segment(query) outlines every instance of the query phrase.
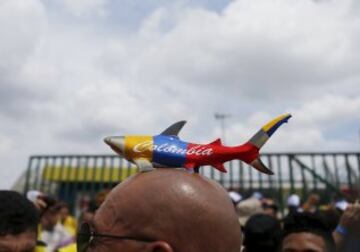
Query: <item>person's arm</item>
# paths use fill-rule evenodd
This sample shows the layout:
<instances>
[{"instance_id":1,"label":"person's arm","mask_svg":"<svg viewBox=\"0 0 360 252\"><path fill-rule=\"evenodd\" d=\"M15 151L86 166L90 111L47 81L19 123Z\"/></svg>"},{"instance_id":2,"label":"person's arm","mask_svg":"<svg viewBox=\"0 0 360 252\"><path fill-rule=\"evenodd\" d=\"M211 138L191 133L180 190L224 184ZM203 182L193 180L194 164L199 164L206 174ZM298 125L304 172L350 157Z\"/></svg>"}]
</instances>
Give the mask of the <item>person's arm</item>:
<instances>
[{"instance_id":1,"label":"person's arm","mask_svg":"<svg viewBox=\"0 0 360 252\"><path fill-rule=\"evenodd\" d=\"M346 236L347 236L352 232L356 231L356 229L359 229L360 225L360 205L357 201L354 205L349 205L343 214L340 220L338 225L333 233L333 237L335 241L336 245L338 251L340 251L343 246L344 241Z\"/></svg>"},{"instance_id":2,"label":"person's arm","mask_svg":"<svg viewBox=\"0 0 360 252\"><path fill-rule=\"evenodd\" d=\"M62 248L71 244L75 241L75 237L70 234L64 227L62 224L58 223L56 226L56 230L59 236L58 244L57 245L57 249L58 249Z\"/></svg>"}]
</instances>

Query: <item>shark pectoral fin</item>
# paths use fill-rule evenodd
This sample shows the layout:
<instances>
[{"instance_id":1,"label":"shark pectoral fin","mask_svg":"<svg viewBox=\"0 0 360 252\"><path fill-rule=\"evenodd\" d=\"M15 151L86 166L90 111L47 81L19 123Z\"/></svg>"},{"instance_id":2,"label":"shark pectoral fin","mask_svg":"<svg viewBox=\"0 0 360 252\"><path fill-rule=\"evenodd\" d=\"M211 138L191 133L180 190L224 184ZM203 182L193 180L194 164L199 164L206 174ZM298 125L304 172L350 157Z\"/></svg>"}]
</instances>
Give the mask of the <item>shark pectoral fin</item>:
<instances>
[{"instance_id":1,"label":"shark pectoral fin","mask_svg":"<svg viewBox=\"0 0 360 252\"><path fill-rule=\"evenodd\" d=\"M140 159L135 159L134 162L138 168L139 168L140 172L145 172L153 170L154 168L152 164L149 160L142 158L138 158Z\"/></svg>"},{"instance_id":2,"label":"shark pectoral fin","mask_svg":"<svg viewBox=\"0 0 360 252\"><path fill-rule=\"evenodd\" d=\"M262 161L258 158L254 160L249 164L256 169L261 172L269 175L273 175L274 173L264 165Z\"/></svg>"},{"instance_id":3,"label":"shark pectoral fin","mask_svg":"<svg viewBox=\"0 0 360 252\"><path fill-rule=\"evenodd\" d=\"M218 170L222 172L227 173L226 169L225 168L223 163L218 163L214 164L210 164Z\"/></svg>"},{"instance_id":4,"label":"shark pectoral fin","mask_svg":"<svg viewBox=\"0 0 360 252\"><path fill-rule=\"evenodd\" d=\"M208 144L212 145L210 144L217 145L222 145L222 142L220 138L217 139L212 142Z\"/></svg>"}]
</instances>

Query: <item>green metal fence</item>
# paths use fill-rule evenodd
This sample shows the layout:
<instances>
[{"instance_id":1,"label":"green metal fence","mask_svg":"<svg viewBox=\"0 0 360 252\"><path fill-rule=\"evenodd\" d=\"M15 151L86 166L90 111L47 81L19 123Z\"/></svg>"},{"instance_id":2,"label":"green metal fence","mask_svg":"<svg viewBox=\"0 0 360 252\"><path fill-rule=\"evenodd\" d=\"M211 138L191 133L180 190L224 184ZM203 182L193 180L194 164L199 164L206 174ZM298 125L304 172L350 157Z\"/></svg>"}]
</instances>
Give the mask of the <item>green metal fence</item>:
<instances>
[{"instance_id":1,"label":"green metal fence","mask_svg":"<svg viewBox=\"0 0 360 252\"><path fill-rule=\"evenodd\" d=\"M263 162L276 174L272 176L263 175L240 161L234 160L225 164L228 173L221 173L210 167L202 167L199 172L217 181L230 190L236 190L245 195L258 191L276 199L283 210L285 198L291 193L296 193L305 199L309 193L316 192L321 195L323 201L329 201L332 197L339 196L346 190L355 193L360 192L360 153L268 153L260 155ZM127 177L137 172L137 168L125 160L117 156L109 155L39 155L30 157L27 170L24 191L36 189L53 195L75 207L81 196L93 197L98 192L105 189L110 189Z\"/></svg>"}]
</instances>

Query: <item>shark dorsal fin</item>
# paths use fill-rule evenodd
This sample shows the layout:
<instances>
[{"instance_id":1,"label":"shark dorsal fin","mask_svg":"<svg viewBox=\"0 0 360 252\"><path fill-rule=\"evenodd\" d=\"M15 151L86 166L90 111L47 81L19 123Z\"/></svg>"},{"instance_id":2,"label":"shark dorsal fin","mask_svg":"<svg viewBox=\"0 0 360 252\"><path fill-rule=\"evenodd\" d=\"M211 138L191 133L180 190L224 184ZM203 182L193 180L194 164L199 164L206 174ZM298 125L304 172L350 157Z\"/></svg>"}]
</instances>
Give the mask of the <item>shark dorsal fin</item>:
<instances>
[{"instance_id":1,"label":"shark dorsal fin","mask_svg":"<svg viewBox=\"0 0 360 252\"><path fill-rule=\"evenodd\" d=\"M177 136L180 131L183 127L185 125L186 121L182 120L184 121L180 121L173 124L166 129L160 134L162 135L173 136Z\"/></svg>"},{"instance_id":2,"label":"shark dorsal fin","mask_svg":"<svg viewBox=\"0 0 360 252\"><path fill-rule=\"evenodd\" d=\"M222 145L222 142L220 138L217 139L210 143L208 144L215 145Z\"/></svg>"}]
</instances>

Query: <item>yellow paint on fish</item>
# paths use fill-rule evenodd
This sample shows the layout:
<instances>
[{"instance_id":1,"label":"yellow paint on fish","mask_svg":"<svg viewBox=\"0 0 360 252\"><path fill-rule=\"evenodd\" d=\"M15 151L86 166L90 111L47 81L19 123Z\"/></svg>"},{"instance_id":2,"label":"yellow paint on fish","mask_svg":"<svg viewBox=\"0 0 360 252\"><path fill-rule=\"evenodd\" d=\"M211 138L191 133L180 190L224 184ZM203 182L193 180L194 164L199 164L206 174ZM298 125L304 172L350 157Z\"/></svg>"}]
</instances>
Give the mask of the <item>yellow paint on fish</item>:
<instances>
[{"instance_id":1,"label":"yellow paint on fish","mask_svg":"<svg viewBox=\"0 0 360 252\"><path fill-rule=\"evenodd\" d=\"M149 160L150 162L152 161L153 145L153 137L151 136L126 136L125 139L125 157L130 160L138 159L139 158L143 158Z\"/></svg>"},{"instance_id":2,"label":"yellow paint on fish","mask_svg":"<svg viewBox=\"0 0 360 252\"><path fill-rule=\"evenodd\" d=\"M272 120L264 126L261 128L266 132L267 132L278 123L286 118L290 116L290 114L284 114L286 115L282 115Z\"/></svg>"}]
</instances>

